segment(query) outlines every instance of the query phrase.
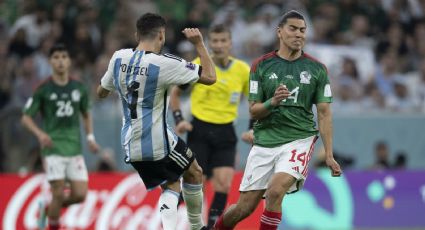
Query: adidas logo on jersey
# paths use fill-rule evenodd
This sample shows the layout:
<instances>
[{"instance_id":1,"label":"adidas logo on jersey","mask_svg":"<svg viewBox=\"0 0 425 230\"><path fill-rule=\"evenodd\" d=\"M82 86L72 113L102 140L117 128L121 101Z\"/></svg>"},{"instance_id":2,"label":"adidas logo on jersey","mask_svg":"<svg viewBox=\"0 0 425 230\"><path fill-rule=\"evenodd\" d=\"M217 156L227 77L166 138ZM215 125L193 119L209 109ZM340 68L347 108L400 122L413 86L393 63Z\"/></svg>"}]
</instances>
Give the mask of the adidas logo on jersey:
<instances>
[{"instance_id":1,"label":"adidas logo on jersey","mask_svg":"<svg viewBox=\"0 0 425 230\"><path fill-rule=\"evenodd\" d=\"M51 100L57 100L58 97L56 93L52 93L49 98Z\"/></svg>"},{"instance_id":2,"label":"adidas logo on jersey","mask_svg":"<svg viewBox=\"0 0 425 230\"><path fill-rule=\"evenodd\" d=\"M269 79L278 79L278 76L274 73L272 73L269 77Z\"/></svg>"},{"instance_id":3,"label":"adidas logo on jersey","mask_svg":"<svg viewBox=\"0 0 425 230\"><path fill-rule=\"evenodd\" d=\"M165 209L171 209L165 204L163 204L160 208L160 212L161 212Z\"/></svg>"}]
</instances>

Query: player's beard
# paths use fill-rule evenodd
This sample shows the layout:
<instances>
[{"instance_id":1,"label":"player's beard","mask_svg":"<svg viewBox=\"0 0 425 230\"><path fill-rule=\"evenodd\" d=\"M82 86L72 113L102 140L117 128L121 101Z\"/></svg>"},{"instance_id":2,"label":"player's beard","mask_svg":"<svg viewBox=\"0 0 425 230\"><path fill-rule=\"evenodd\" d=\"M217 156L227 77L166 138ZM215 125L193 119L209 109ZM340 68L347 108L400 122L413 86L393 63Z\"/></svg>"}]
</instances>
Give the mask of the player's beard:
<instances>
[{"instance_id":1,"label":"player's beard","mask_svg":"<svg viewBox=\"0 0 425 230\"><path fill-rule=\"evenodd\" d=\"M287 46L291 52L299 52L303 49L303 45L296 45L293 43L291 43Z\"/></svg>"},{"instance_id":2,"label":"player's beard","mask_svg":"<svg viewBox=\"0 0 425 230\"><path fill-rule=\"evenodd\" d=\"M302 47L298 46L295 46L291 47L291 50L294 52L300 52L302 49Z\"/></svg>"},{"instance_id":3,"label":"player's beard","mask_svg":"<svg viewBox=\"0 0 425 230\"><path fill-rule=\"evenodd\" d=\"M304 45L304 41L300 40L297 40L292 42L293 46L290 48L293 49L295 51L299 51L303 49Z\"/></svg>"}]
</instances>

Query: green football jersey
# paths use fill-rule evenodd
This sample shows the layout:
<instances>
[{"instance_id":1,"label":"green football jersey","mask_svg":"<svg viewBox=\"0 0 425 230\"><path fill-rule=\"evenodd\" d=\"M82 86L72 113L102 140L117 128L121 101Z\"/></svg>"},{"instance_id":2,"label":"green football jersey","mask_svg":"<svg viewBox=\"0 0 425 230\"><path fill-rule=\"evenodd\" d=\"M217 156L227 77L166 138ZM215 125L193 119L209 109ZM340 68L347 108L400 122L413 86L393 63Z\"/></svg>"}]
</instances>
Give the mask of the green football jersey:
<instances>
[{"instance_id":1,"label":"green football jersey","mask_svg":"<svg viewBox=\"0 0 425 230\"><path fill-rule=\"evenodd\" d=\"M303 52L301 57L293 61L288 61L279 57L276 52L272 52L261 57L254 62L251 68L250 79L250 90L249 101L264 102L273 97L276 88L281 84L286 85L291 94L287 99L283 100L279 106L273 108L270 115L258 121L254 124L254 144L266 147L275 147L292 141L317 135L318 131L315 126L314 115L312 111L312 105L319 103L332 103L332 94L326 67Z\"/></svg>"},{"instance_id":2,"label":"green football jersey","mask_svg":"<svg viewBox=\"0 0 425 230\"><path fill-rule=\"evenodd\" d=\"M42 119L42 128L51 138L54 146L50 148L42 148L42 155L51 155L72 156L81 154L80 119L79 120L80 114L88 112L89 106L88 92L85 86L81 82L70 79L66 85L62 86L55 84L53 80L50 78L39 86L34 93L32 98L29 98L24 108L23 112L28 115L33 116L39 112L41 113Z\"/></svg>"}]
</instances>

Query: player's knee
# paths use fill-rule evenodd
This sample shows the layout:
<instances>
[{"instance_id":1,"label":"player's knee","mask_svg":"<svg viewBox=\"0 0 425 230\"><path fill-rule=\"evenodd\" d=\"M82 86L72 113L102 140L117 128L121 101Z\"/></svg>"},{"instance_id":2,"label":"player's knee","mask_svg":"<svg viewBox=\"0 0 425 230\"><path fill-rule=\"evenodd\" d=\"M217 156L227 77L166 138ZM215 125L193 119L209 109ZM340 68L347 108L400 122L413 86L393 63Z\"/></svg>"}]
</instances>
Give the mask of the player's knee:
<instances>
[{"instance_id":1,"label":"player's knee","mask_svg":"<svg viewBox=\"0 0 425 230\"><path fill-rule=\"evenodd\" d=\"M213 177L212 179L215 191L226 193L230 190L234 173L234 172L233 168L229 167L218 167L220 168L215 168L213 171Z\"/></svg>"},{"instance_id":2,"label":"player's knee","mask_svg":"<svg viewBox=\"0 0 425 230\"><path fill-rule=\"evenodd\" d=\"M273 203L276 202L281 202L286 191L283 191L285 190L280 188L274 187L269 187L271 188L267 189L266 196L266 200Z\"/></svg>"},{"instance_id":3,"label":"player's knee","mask_svg":"<svg viewBox=\"0 0 425 230\"><path fill-rule=\"evenodd\" d=\"M87 193L88 190L86 185L81 185L79 186L75 186L71 192L71 200L76 203L79 203L84 201L86 197Z\"/></svg>"},{"instance_id":4,"label":"player's knee","mask_svg":"<svg viewBox=\"0 0 425 230\"><path fill-rule=\"evenodd\" d=\"M202 169L199 165L192 163L192 164L188 170L187 170L185 179L189 181L187 182L194 183L202 183L203 170Z\"/></svg>"},{"instance_id":5,"label":"player's knee","mask_svg":"<svg viewBox=\"0 0 425 230\"><path fill-rule=\"evenodd\" d=\"M231 180L230 180L227 178L219 178L214 182L215 186L215 191L224 193L228 193L229 189L230 191L231 184Z\"/></svg>"},{"instance_id":6,"label":"player's knee","mask_svg":"<svg viewBox=\"0 0 425 230\"><path fill-rule=\"evenodd\" d=\"M196 178L201 180L202 182L203 172L202 166L201 168L199 165L198 165L196 165L194 172L195 170L195 176Z\"/></svg>"},{"instance_id":7,"label":"player's knee","mask_svg":"<svg viewBox=\"0 0 425 230\"><path fill-rule=\"evenodd\" d=\"M83 202L84 201L86 197L86 193L84 192L80 192L75 194L74 195L73 200L77 203Z\"/></svg>"}]
</instances>

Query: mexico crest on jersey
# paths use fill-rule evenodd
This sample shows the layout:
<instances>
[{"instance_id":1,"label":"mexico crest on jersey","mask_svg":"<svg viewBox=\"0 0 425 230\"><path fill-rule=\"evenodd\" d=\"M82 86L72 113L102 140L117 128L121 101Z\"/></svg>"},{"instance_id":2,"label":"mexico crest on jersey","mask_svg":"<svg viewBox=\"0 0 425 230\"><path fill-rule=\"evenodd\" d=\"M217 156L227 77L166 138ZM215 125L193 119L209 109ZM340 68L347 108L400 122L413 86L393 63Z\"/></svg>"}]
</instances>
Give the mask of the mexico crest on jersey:
<instances>
[{"instance_id":1,"label":"mexico crest on jersey","mask_svg":"<svg viewBox=\"0 0 425 230\"><path fill-rule=\"evenodd\" d=\"M76 102L80 101L81 93L80 94L79 90L76 89L72 91L71 95L72 101Z\"/></svg>"},{"instance_id":2,"label":"mexico crest on jersey","mask_svg":"<svg viewBox=\"0 0 425 230\"><path fill-rule=\"evenodd\" d=\"M300 74L300 83L305 84L310 84L311 75L310 74L308 71L302 71Z\"/></svg>"}]
</instances>

